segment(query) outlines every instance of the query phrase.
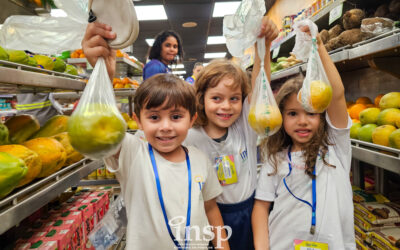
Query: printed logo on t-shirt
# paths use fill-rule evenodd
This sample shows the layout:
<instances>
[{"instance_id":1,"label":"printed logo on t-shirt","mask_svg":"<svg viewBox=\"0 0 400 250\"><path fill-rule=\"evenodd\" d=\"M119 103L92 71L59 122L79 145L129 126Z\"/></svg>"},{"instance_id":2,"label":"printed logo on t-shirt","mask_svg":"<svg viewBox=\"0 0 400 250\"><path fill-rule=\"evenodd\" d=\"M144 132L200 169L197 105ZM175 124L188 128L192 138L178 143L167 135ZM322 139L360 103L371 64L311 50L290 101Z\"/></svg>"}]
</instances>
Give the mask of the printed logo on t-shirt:
<instances>
[{"instance_id":1,"label":"printed logo on t-shirt","mask_svg":"<svg viewBox=\"0 0 400 250\"><path fill-rule=\"evenodd\" d=\"M200 191L201 191L204 184L205 183L204 180L203 176L199 175L196 175L194 178L194 180L197 184L198 182L198 184Z\"/></svg>"},{"instance_id":2,"label":"printed logo on t-shirt","mask_svg":"<svg viewBox=\"0 0 400 250\"><path fill-rule=\"evenodd\" d=\"M248 159L248 157L247 148L245 148L241 153L240 151L240 155L243 163L244 162Z\"/></svg>"}]
</instances>

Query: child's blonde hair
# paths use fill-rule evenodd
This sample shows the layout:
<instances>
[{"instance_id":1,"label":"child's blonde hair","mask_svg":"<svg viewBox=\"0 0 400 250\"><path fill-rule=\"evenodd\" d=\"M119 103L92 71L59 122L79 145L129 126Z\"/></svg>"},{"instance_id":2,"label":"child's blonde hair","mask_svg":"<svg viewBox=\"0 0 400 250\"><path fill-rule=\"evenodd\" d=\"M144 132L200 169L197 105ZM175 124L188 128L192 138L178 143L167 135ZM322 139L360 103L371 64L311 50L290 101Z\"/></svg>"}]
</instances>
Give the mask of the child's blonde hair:
<instances>
[{"instance_id":1,"label":"child's blonde hair","mask_svg":"<svg viewBox=\"0 0 400 250\"><path fill-rule=\"evenodd\" d=\"M325 157L328 150L328 146L331 145L328 134L328 126L325 117L326 113L324 112L320 114L320 123L317 132L305 146L301 149L304 154L306 167L305 170L306 174L313 178L314 178L313 172L319 151L321 153L321 158L324 164L333 167L334 166L326 162ZM283 124L279 131L275 134L264 139L261 144L262 154L263 161L269 161L273 164L274 171L271 175L276 175L279 161L277 154L289 147L292 143L292 138L286 133ZM276 97L276 100L283 117L284 117L284 109L287 99L293 94L297 94L302 87L303 77L300 74L286 81L280 89Z\"/></svg>"},{"instance_id":2,"label":"child's blonde hair","mask_svg":"<svg viewBox=\"0 0 400 250\"><path fill-rule=\"evenodd\" d=\"M249 80L246 73L236 64L225 59L220 59L218 60L214 60L201 71L198 78L195 82L195 86L197 105L197 112L198 116L195 125L198 126L203 126L207 125L208 121L207 117L205 113L204 96L207 89L211 88L216 87L221 80L226 77L232 79L234 83L230 86L233 88L240 86L242 93L242 102L248 94L250 90L248 83Z\"/></svg>"}]
</instances>

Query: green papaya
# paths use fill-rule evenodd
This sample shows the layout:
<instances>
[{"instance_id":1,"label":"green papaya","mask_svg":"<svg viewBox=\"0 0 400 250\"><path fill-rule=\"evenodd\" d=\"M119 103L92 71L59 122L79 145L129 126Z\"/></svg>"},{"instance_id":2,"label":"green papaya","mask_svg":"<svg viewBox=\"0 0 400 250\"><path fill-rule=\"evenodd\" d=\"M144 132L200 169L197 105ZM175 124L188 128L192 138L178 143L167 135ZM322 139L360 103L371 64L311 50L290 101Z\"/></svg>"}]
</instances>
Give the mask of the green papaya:
<instances>
[{"instance_id":1,"label":"green papaya","mask_svg":"<svg viewBox=\"0 0 400 250\"><path fill-rule=\"evenodd\" d=\"M5 152L0 152L0 199L7 195L17 186L20 181L26 174L28 170L23 160Z\"/></svg>"},{"instance_id":2,"label":"green papaya","mask_svg":"<svg viewBox=\"0 0 400 250\"><path fill-rule=\"evenodd\" d=\"M35 60L33 56L29 56L27 65L34 67L37 67L38 64L37 63L36 58Z\"/></svg>"},{"instance_id":3,"label":"green papaya","mask_svg":"<svg viewBox=\"0 0 400 250\"><path fill-rule=\"evenodd\" d=\"M64 74L65 73L73 75L78 75L78 73L76 67L72 65L67 64L66 67Z\"/></svg>"},{"instance_id":4,"label":"green papaya","mask_svg":"<svg viewBox=\"0 0 400 250\"><path fill-rule=\"evenodd\" d=\"M0 60L9 60L9 56L6 50L0 46Z\"/></svg>"},{"instance_id":5,"label":"green papaya","mask_svg":"<svg viewBox=\"0 0 400 250\"><path fill-rule=\"evenodd\" d=\"M9 138L10 142L14 144L18 144L22 143L32 136L32 135L40 129L40 125L38 121L34 116L30 115L17 115L7 120L5 123L9 131Z\"/></svg>"},{"instance_id":6,"label":"green papaya","mask_svg":"<svg viewBox=\"0 0 400 250\"><path fill-rule=\"evenodd\" d=\"M54 66L55 63L54 63L53 59L47 56L43 55L34 55L34 60L35 58L38 64L41 68L49 70L53 70Z\"/></svg>"},{"instance_id":7,"label":"green papaya","mask_svg":"<svg viewBox=\"0 0 400 250\"><path fill-rule=\"evenodd\" d=\"M42 137L48 137L53 136L60 133L68 131L67 130L67 126L68 118L70 117L63 115L56 115L51 118L41 127L39 131L38 131L30 138L32 139Z\"/></svg>"},{"instance_id":8,"label":"green papaya","mask_svg":"<svg viewBox=\"0 0 400 250\"><path fill-rule=\"evenodd\" d=\"M9 61L12 62L23 64L28 64L29 58L29 57L24 51L18 50L9 50L7 51L9 56Z\"/></svg>"},{"instance_id":9,"label":"green papaya","mask_svg":"<svg viewBox=\"0 0 400 250\"><path fill-rule=\"evenodd\" d=\"M66 68L66 64L64 60L60 58L58 58L58 57L54 59L54 66L53 70L59 72L64 72Z\"/></svg>"},{"instance_id":10,"label":"green papaya","mask_svg":"<svg viewBox=\"0 0 400 250\"><path fill-rule=\"evenodd\" d=\"M0 145L4 145L9 143L9 133L8 129L4 124L0 122Z\"/></svg>"}]
</instances>

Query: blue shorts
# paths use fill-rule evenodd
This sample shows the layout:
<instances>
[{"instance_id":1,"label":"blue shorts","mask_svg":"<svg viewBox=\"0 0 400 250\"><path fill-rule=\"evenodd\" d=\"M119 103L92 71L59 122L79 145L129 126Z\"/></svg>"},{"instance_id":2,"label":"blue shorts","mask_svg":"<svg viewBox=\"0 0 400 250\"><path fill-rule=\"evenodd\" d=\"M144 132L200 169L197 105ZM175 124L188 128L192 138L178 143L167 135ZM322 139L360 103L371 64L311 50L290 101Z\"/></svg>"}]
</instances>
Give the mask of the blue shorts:
<instances>
[{"instance_id":1,"label":"blue shorts","mask_svg":"<svg viewBox=\"0 0 400 250\"><path fill-rule=\"evenodd\" d=\"M251 218L254 201L254 192L251 197L246 200L239 203L233 204L218 204L223 220L225 225L232 227L232 234L229 240L230 250L250 250L254 249L253 242L253 237L251 223Z\"/></svg>"}]
</instances>

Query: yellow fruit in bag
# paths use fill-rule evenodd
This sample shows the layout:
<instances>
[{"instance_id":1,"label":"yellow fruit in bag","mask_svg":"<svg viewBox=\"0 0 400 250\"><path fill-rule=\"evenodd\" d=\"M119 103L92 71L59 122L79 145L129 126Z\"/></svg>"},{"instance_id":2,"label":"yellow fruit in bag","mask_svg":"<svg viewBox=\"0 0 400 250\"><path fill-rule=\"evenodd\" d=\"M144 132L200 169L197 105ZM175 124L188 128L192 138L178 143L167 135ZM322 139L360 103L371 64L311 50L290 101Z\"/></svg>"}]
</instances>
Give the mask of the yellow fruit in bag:
<instances>
[{"instance_id":1,"label":"yellow fruit in bag","mask_svg":"<svg viewBox=\"0 0 400 250\"><path fill-rule=\"evenodd\" d=\"M99 103L91 103L77 109L75 113L68 119L68 133L71 145L79 152L92 158L94 154L99 154L113 150L121 142L124 137L126 128L126 124L119 112L115 107Z\"/></svg>"},{"instance_id":2,"label":"yellow fruit in bag","mask_svg":"<svg viewBox=\"0 0 400 250\"><path fill-rule=\"evenodd\" d=\"M326 110L330 103L332 98L332 87L328 84L322 81L317 80L319 81L312 81L310 87L310 92L309 103L305 104L307 108L308 107L312 108L314 112L321 113ZM299 94L299 102L303 104L301 101L301 92L304 90L302 89Z\"/></svg>"},{"instance_id":3,"label":"yellow fruit in bag","mask_svg":"<svg viewBox=\"0 0 400 250\"><path fill-rule=\"evenodd\" d=\"M282 123L282 117L279 108L276 106L261 104L257 104L251 107L248 117L248 121L251 127L259 134L271 135L277 131L281 127Z\"/></svg>"}]
</instances>

